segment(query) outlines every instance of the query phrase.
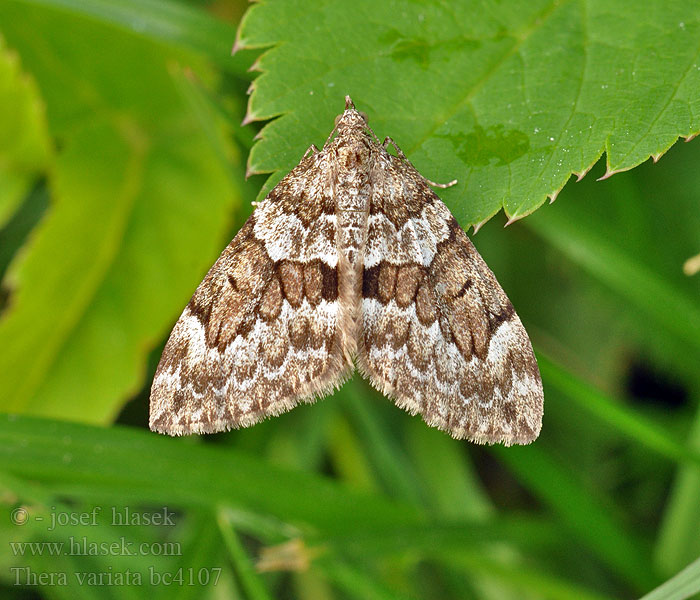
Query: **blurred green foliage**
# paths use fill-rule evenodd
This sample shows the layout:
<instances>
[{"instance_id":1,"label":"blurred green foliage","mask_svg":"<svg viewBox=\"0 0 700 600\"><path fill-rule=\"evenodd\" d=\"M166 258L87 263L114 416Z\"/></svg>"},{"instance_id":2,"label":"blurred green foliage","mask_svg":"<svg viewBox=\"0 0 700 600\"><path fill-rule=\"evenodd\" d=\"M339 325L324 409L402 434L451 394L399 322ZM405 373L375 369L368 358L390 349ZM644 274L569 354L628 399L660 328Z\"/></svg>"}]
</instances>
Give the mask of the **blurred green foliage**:
<instances>
[{"instance_id":1,"label":"blurred green foliage","mask_svg":"<svg viewBox=\"0 0 700 600\"><path fill-rule=\"evenodd\" d=\"M624 0L565 2L313 2L270 0L250 7L239 30L236 56L229 56L245 4L231 0L189 3L160 0L4 0L0 5L0 372L0 532L0 580L3 598L117 598L482 599L639 597L663 583L649 598L686 598L700 589L700 275L683 274L685 260L700 253L700 146L673 142L699 132L700 68L697 61L700 9L679 0L640 7ZM523 217L551 198L559 199L504 230L500 214L483 225L474 241L514 303L534 342L545 385L545 420L540 440L525 448L477 447L452 439L399 410L356 377L332 397L245 430L203 438L168 439L145 431L150 380L168 331L202 276L251 210L251 202L296 162L311 143L322 145L349 92L380 137L391 135L428 178L460 181L443 196L464 227L481 224L504 207L507 217ZM113 522L155 514L168 514L165 524ZM278 117L260 129L239 122ZM274 172L270 180L244 178L247 173ZM602 182L594 178L639 166ZM246 109L245 93L253 80L253 94ZM564 183L593 169L580 183ZM246 71L254 60L261 75Z\"/></svg>"}]
</instances>

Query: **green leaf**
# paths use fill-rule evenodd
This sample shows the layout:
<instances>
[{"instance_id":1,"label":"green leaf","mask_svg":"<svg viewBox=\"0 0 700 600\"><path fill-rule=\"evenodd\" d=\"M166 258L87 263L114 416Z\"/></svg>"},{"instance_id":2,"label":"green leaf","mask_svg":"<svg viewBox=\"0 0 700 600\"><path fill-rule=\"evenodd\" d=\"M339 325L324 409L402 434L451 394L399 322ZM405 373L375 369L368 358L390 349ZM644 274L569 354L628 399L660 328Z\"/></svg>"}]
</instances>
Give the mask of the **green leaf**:
<instances>
[{"instance_id":1,"label":"green leaf","mask_svg":"<svg viewBox=\"0 0 700 600\"><path fill-rule=\"evenodd\" d=\"M502 3L382 2L363 0L353 3L273 0L253 6L240 25L238 46L252 48L272 46L255 64L262 74L254 83L248 120L281 117L266 126L249 159L249 171L285 173L312 143L321 144L331 130L334 116L343 110L343 96L350 93L358 109L366 112L378 137L392 136L423 174L436 182L458 178L458 184L442 193L464 225L480 223L503 208L511 219L527 215L562 188L572 173L584 174L605 150L610 173L628 169L667 150L679 136L689 136L700 130L700 75L697 42L700 32L700 6L680 0L647 4L643 11L631 0L583 0L579 2L523 1Z\"/></svg>"},{"instance_id":2,"label":"green leaf","mask_svg":"<svg viewBox=\"0 0 700 600\"><path fill-rule=\"evenodd\" d=\"M202 10L182 2L172 2L165 0L91 0L87 2L79 0L12 0L26 4L56 9L67 13L90 18L100 22L153 41L163 42L178 49L196 51L217 62L221 67L247 79L246 66L243 60L231 58L231 50L236 31L235 26L213 16Z\"/></svg>"},{"instance_id":3,"label":"green leaf","mask_svg":"<svg viewBox=\"0 0 700 600\"><path fill-rule=\"evenodd\" d=\"M47 102L51 132L61 139L62 148L50 170L51 205L46 216L9 269L5 283L13 290L9 306L0 320L0 383L3 389L1 405L8 410L95 422L111 421L127 397L142 386L147 352L160 340L227 239L232 210L240 201L218 147L211 146L212 131L223 137L220 121L195 108L182 96L167 67L171 60L189 60L119 31L59 13L31 10L18 3L0 4L0 22L8 40L37 81ZM189 58L192 67L207 71ZM200 122L203 118L212 122L204 128Z\"/></svg>"},{"instance_id":4,"label":"green leaf","mask_svg":"<svg viewBox=\"0 0 700 600\"><path fill-rule=\"evenodd\" d=\"M47 166L50 152L50 145L42 100L34 82L22 69L17 54L6 48L2 36L0 36L0 228L8 220L38 175Z\"/></svg>"}]
</instances>

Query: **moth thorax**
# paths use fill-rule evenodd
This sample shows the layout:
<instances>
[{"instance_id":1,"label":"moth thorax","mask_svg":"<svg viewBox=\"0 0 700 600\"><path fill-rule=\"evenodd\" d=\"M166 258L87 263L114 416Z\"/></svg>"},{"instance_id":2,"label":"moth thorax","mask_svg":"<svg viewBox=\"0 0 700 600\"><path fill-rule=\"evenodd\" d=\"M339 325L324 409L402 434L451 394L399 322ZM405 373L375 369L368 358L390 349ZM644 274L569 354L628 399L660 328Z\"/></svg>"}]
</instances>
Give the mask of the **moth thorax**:
<instances>
[{"instance_id":1,"label":"moth thorax","mask_svg":"<svg viewBox=\"0 0 700 600\"><path fill-rule=\"evenodd\" d=\"M337 163L340 168L348 173L357 171L364 172L368 170L369 161L371 154L371 149L366 135L361 131L347 137L340 137L335 139L335 152L337 156Z\"/></svg>"}]
</instances>

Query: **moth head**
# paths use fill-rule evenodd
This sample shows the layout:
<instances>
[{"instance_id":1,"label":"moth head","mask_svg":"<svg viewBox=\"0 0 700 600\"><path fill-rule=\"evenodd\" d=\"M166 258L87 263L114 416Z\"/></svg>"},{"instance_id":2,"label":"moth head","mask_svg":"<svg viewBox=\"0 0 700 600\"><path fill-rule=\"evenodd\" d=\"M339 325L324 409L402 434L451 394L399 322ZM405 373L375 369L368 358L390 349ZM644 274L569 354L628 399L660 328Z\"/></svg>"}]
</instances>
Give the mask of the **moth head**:
<instances>
[{"instance_id":1,"label":"moth head","mask_svg":"<svg viewBox=\"0 0 700 600\"><path fill-rule=\"evenodd\" d=\"M340 162L349 169L353 169L358 164L363 163L371 152L371 139L369 135L371 131L368 125L366 115L356 110L349 96L346 96L346 110L335 119L335 127L329 139L330 146Z\"/></svg>"},{"instance_id":2,"label":"moth head","mask_svg":"<svg viewBox=\"0 0 700 600\"><path fill-rule=\"evenodd\" d=\"M353 108L345 110L342 114L337 116L334 124L336 129L356 129L365 130L368 128L367 117L363 112L358 111Z\"/></svg>"},{"instance_id":3,"label":"moth head","mask_svg":"<svg viewBox=\"0 0 700 600\"><path fill-rule=\"evenodd\" d=\"M350 96L345 96L345 111L336 117L334 124L335 128L343 127L344 128L357 128L366 129L368 126L367 114L356 110L353 102Z\"/></svg>"}]
</instances>

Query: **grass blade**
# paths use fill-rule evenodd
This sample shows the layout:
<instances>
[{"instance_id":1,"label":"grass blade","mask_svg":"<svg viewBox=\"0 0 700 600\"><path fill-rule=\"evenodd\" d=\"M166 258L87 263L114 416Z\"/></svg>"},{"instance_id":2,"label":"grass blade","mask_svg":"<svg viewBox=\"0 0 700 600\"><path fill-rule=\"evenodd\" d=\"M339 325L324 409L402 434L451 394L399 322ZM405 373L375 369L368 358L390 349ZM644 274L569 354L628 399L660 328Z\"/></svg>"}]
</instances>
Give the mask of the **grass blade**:
<instances>
[{"instance_id":1,"label":"grass blade","mask_svg":"<svg viewBox=\"0 0 700 600\"><path fill-rule=\"evenodd\" d=\"M539 446L533 445L525 447L510 447L494 446L491 450L509 467L528 488L555 512L577 540L594 552L614 571L636 588L652 587L657 581L649 556L650 552L649 544L622 525L614 515L614 511L575 478L566 467L557 463Z\"/></svg>"},{"instance_id":2,"label":"grass blade","mask_svg":"<svg viewBox=\"0 0 700 600\"><path fill-rule=\"evenodd\" d=\"M225 509L220 508L217 512L217 522L218 526L231 560L234 566L240 580L241 586L250 600L272 600L272 596L268 592L263 582L255 570L251 560L242 545L235 530L231 519Z\"/></svg>"},{"instance_id":3,"label":"grass blade","mask_svg":"<svg viewBox=\"0 0 700 600\"><path fill-rule=\"evenodd\" d=\"M675 462L690 464L700 468L700 451L688 447L678 442L668 433L658 426L600 392L567 371L539 352L537 358L541 373L546 383L555 387L597 418L607 423L620 433Z\"/></svg>"},{"instance_id":4,"label":"grass blade","mask_svg":"<svg viewBox=\"0 0 700 600\"><path fill-rule=\"evenodd\" d=\"M683 600L690 597L695 594L700 592L700 557L673 577L649 593L643 596L641 600Z\"/></svg>"}]
</instances>

